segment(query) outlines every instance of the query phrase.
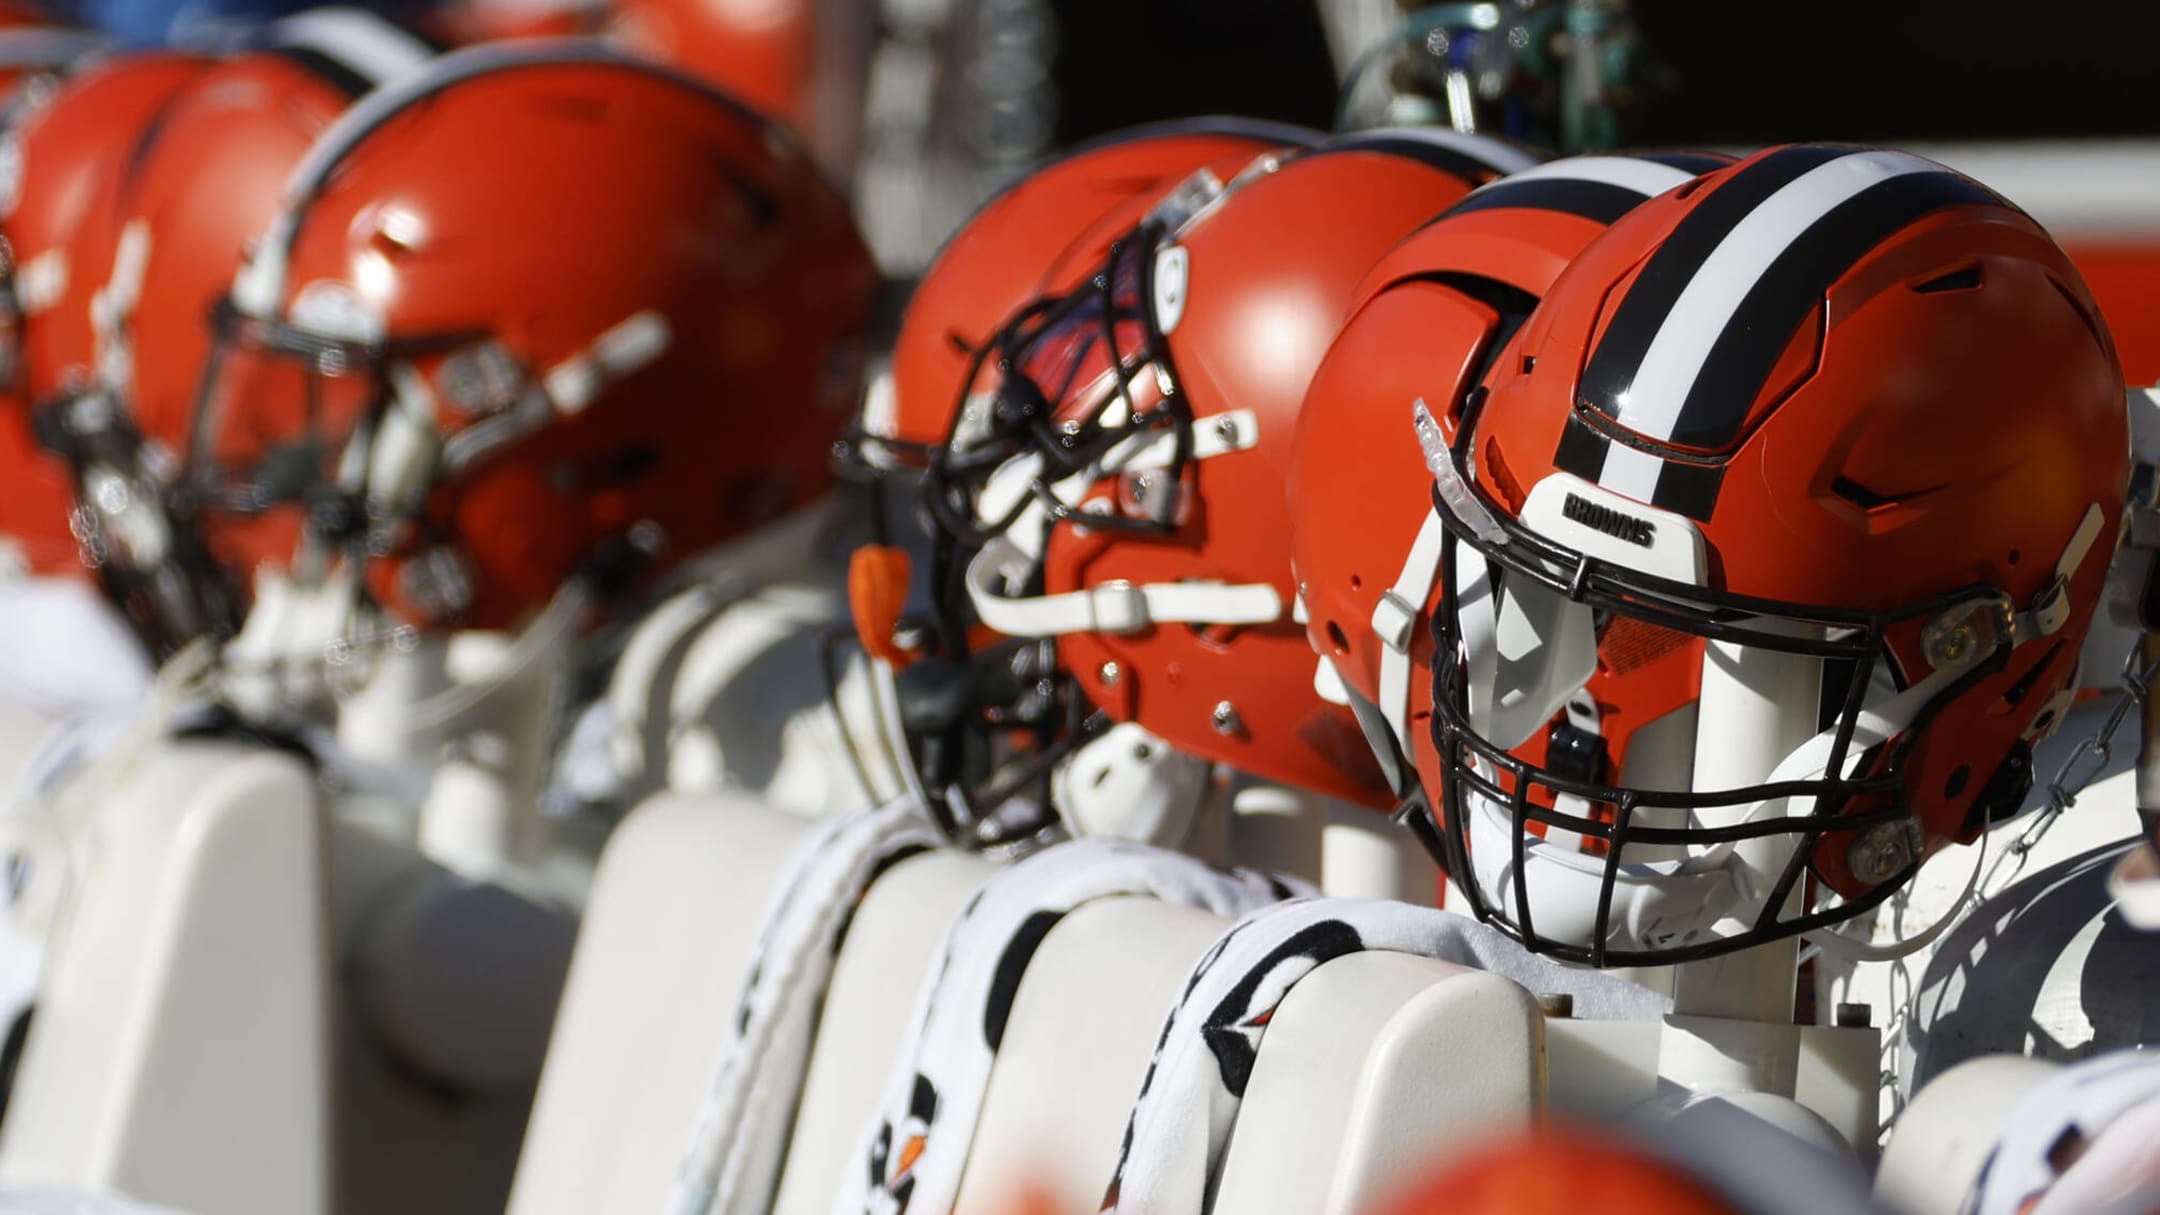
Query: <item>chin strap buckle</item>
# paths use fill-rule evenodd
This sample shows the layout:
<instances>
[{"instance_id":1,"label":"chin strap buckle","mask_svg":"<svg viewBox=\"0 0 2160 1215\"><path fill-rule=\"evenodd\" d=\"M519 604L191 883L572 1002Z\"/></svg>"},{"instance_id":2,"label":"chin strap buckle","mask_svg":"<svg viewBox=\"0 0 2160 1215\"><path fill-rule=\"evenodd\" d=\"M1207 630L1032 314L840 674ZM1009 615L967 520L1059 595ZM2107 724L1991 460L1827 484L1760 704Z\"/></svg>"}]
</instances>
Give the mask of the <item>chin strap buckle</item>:
<instances>
[{"instance_id":1,"label":"chin strap buckle","mask_svg":"<svg viewBox=\"0 0 2160 1215\"><path fill-rule=\"evenodd\" d=\"M1924 624L1920 641L1928 660L1937 670L1959 666L1986 656L2006 640L2013 647L2055 635L2069 621L2072 605L2070 580L2093 549L2103 528L2104 516L2098 503L2091 503L2058 560L2052 580L2021 611L2007 598L1969 601ZM2122 561L2118 560L2110 581L2123 579Z\"/></svg>"},{"instance_id":2,"label":"chin strap buckle","mask_svg":"<svg viewBox=\"0 0 2160 1215\"><path fill-rule=\"evenodd\" d=\"M2029 607L2016 618L2013 638L2018 643L2052 635L2061 629L2069 617L2071 605L2069 583L2099 540L2105 522L2101 506L2096 502L2090 504L2058 560L2053 581L2037 595Z\"/></svg>"},{"instance_id":3,"label":"chin strap buckle","mask_svg":"<svg viewBox=\"0 0 2160 1215\"><path fill-rule=\"evenodd\" d=\"M2038 594L2027 609L2012 616L2010 634L2014 645L2052 635L2061 629L2069 617L2071 605L2067 576L2059 575Z\"/></svg>"}]
</instances>

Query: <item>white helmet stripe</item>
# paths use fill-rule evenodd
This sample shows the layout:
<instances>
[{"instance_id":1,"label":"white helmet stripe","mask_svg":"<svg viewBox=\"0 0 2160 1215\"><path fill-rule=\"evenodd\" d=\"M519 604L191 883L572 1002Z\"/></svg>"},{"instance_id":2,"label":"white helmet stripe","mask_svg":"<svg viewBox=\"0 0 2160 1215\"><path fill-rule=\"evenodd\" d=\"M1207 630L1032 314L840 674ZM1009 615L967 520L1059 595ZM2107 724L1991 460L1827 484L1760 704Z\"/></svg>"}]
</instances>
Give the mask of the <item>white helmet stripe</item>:
<instances>
[{"instance_id":1,"label":"white helmet stripe","mask_svg":"<svg viewBox=\"0 0 2160 1215\"><path fill-rule=\"evenodd\" d=\"M1714 504L1723 472L1718 464L1664 448L1722 449L1736 438L1785 344L1839 276L1891 234L1935 210L1962 204L2000 202L1988 191L1924 159L1901 153L1805 145L1772 153L1728 178L1675 226L1618 302L1611 321L1584 366L1579 392L1585 404L1650 442L1640 451L1573 425L1556 458L1562 467L1643 502L1705 520Z\"/></svg>"},{"instance_id":2,"label":"white helmet stripe","mask_svg":"<svg viewBox=\"0 0 2160 1215\"><path fill-rule=\"evenodd\" d=\"M310 51L336 64L374 88L418 68L436 55L435 49L410 32L366 10L344 7L330 7L303 12L276 22L264 29L262 45L267 49L292 49Z\"/></svg>"},{"instance_id":3,"label":"white helmet stripe","mask_svg":"<svg viewBox=\"0 0 2160 1215\"><path fill-rule=\"evenodd\" d=\"M1688 281L1642 355L1628 391L1617 401L1619 423L1652 438L1671 439L1680 413L1712 349L1756 284L1799 237L1845 202L1872 186L1899 176L1933 170L1931 163L1899 153L1864 153L1834 159L1796 178L1735 224Z\"/></svg>"},{"instance_id":4,"label":"white helmet stripe","mask_svg":"<svg viewBox=\"0 0 2160 1215\"><path fill-rule=\"evenodd\" d=\"M1618 186L1649 197L1694 179L1696 174L1651 160L1629 156L1580 156L1539 164L1513 173L1505 179L1482 188L1480 192L1501 188L1510 183L1545 180L1580 180Z\"/></svg>"}]
</instances>

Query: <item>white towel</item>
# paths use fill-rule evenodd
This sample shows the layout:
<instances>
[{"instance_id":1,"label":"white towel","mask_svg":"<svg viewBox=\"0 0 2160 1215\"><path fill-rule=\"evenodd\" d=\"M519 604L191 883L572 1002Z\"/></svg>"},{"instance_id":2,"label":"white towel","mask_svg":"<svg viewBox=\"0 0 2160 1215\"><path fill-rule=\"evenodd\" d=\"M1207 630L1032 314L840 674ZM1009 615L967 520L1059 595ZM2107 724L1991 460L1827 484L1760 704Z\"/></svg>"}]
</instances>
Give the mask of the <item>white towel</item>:
<instances>
[{"instance_id":1,"label":"white towel","mask_svg":"<svg viewBox=\"0 0 2160 1215\"><path fill-rule=\"evenodd\" d=\"M1529 952L1511 937L1460 914L1391 901L1311 898L1262 908L1229 929L1194 967L1143 1079L1103 1209L1159 1215L1202 1215L1269 1020L1294 984L1325 962L1348 953L1377 950L1408 953L1501 974L1536 992L1572 995L1574 1016L1586 1019L1652 1019L1669 1012L1669 998L1607 974L1564 966Z\"/></svg>"},{"instance_id":2,"label":"white towel","mask_svg":"<svg viewBox=\"0 0 2160 1215\"><path fill-rule=\"evenodd\" d=\"M672 1215L763 1215L770 1210L786 1148L786 1138L808 1066L816 1020L848 922L873 879L896 859L936 845L937 835L919 802L904 799L827 821L798 846L767 909L734 1018L733 1033L717 1064L666 1209Z\"/></svg>"},{"instance_id":3,"label":"white towel","mask_svg":"<svg viewBox=\"0 0 2160 1215\"><path fill-rule=\"evenodd\" d=\"M1963 1206L1966 1215L2064 1215L2101 1210L2107 1201L2160 1183L2160 1051L2124 1050L2100 1055L2069 1065L2040 1084L2015 1106Z\"/></svg>"},{"instance_id":4,"label":"white towel","mask_svg":"<svg viewBox=\"0 0 2160 1215\"><path fill-rule=\"evenodd\" d=\"M934 1215L952 1210L976 1129L993 1065L1022 976L1044 938L1066 915L1094 899L1124 895L1144 896L1232 916L1313 891L1308 884L1248 870L1226 870L1171 852L1128 841L1089 839L1063 843L1026 857L992 876L953 924L913 1010L903 1049L856 1156L866 1167L848 1170L832 1210L838 1215L897 1215L910 1209Z\"/></svg>"}]
</instances>

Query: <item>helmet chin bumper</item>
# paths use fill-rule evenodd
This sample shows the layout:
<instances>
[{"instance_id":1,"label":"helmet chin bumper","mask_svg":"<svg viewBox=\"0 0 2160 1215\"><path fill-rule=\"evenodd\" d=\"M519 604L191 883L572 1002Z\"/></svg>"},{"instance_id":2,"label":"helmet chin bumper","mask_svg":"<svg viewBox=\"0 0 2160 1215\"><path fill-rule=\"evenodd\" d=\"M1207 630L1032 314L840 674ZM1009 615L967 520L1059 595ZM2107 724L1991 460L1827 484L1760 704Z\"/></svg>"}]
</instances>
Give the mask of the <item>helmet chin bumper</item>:
<instances>
[{"instance_id":1,"label":"helmet chin bumper","mask_svg":"<svg viewBox=\"0 0 2160 1215\"><path fill-rule=\"evenodd\" d=\"M1185 841L1208 789L1212 766L1206 760L1176 749L1134 722L1116 724L1076 749L1058 765L1052 781L1053 802L1068 831L1075 837L1118 838L1174 849Z\"/></svg>"},{"instance_id":2,"label":"helmet chin bumper","mask_svg":"<svg viewBox=\"0 0 2160 1215\"><path fill-rule=\"evenodd\" d=\"M1731 843L1719 844L1687 859L1645 862L1621 861L1608 880L1606 859L1575 848L1575 840L1528 834L1497 799L1471 792L1466 820L1470 837L1467 852L1477 893L1509 921L1542 938L1580 948L1635 953L1691 946L1710 938L1715 925L1740 901L1743 874Z\"/></svg>"}]
</instances>

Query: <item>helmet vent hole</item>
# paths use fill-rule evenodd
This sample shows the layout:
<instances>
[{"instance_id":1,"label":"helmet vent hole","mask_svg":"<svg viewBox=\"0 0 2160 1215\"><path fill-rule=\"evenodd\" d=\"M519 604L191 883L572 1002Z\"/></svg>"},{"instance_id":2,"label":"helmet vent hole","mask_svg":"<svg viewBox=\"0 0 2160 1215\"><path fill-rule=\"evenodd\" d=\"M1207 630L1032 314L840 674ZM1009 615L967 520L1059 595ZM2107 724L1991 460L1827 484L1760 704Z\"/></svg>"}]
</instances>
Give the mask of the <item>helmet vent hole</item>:
<instances>
[{"instance_id":1,"label":"helmet vent hole","mask_svg":"<svg viewBox=\"0 0 2160 1215\"><path fill-rule=\"evenodd\" d=\"M1977 265L1968 265L1954 269L1913 285L1910 290L1918 294L1934 294L1978 289L1982 283L1981 271Z\"/></svg>"},{"instance_id":2,"label":"helmet vent hole","mask_svg":"<svg viewBox=\"0 0 2160 1215\"><path fill-rule=\"evenodd\" d=\"M1833 493L1863 510L1871 511L1893 504L1896 499L1890 495L1869 489L1848 478L1840 477L1832 482L1831 489Z\"/></svg>"},{"instance_id":3,"label":"helmet vent hole","mask_svg":"<svg viewBox=\"0 0 2160 1215\"><path fill-rule=\"evenodd\" d=\"M1522 357L1520 367L1521 373L1526 375L1532 372L1536 366L1537 360L1535 356L1529 356L1527 355Z\"/></svg>"},{"instance_id":4,"label":"helmet vent hole","mask_svg":"<svg viewBox=\"0 0 2160 1215\"><path fill-rule=\"evenodd\" d=\"M1331 647L1338 654L1347 654L1350 648L1348 643L1346 634L1337 622L1331 620L1325 625Z\"/></svg>"},{"instance_id":5,"label":"helmet vent hole","mask_svg":"<svg viewBox=\"0 0 2160 1215\"><path fill-rule=\"evenodd\" d=\"M1970 779L1971 770L1969 765L1961 765L1950 774L1944 788L1943 797L1955 800L1965 789Z\"/></svg>"},{"instance_id":6,"label":"helmet vent hole","mask_svg":"<svg viewBox=\"0 0 2160 1215\"><path fill-rule=\"evenodd\" d=\"M1497 489L1510 501L1520 501L1523 497L1520 485L1501 456L1497 443L1488 440L1484 448L1484 464Z\"/></svg>"},{"instance_id":7,"label":"helmet vent hole","mask_svg":"<svg viewBox=\"0 0 2160 1215\"><path fill-rule=\"evenodd\" d=\"M1696 192L1705 184L1706 178L1698 177L1674 189L1671 196L1677 199L1686 199Z\"/></svg>"},{"instance_id":8,"label":"helmet vent hole","mask_svg":"<svg viewBox=\"0 0 2160 1215\"><path fill-rule=\"evenodd\" d=\"M1359 575L1353 574L1350 578L1350 586L1353 591L1358 591L1362 589L1362 580Z\"/></svg>"},{"instance_id":9,"label":"helmet vent hole","mask_svg":"<svg viewBox=\"0 0 2160 1215\"><path fill-rule=\"evenodd\" d=\"M2007 555L2007 563L2013 566L2017 565L2021 558L2021 550L2017 549L2011 549Z\"/></svg>"}]
</instances>

